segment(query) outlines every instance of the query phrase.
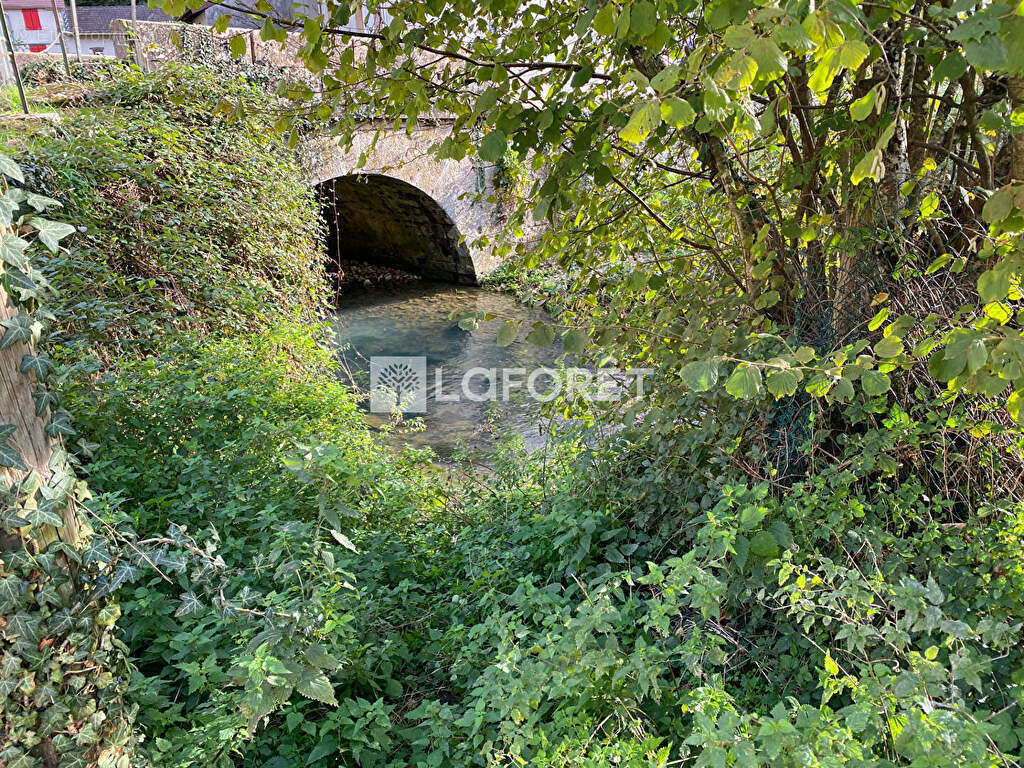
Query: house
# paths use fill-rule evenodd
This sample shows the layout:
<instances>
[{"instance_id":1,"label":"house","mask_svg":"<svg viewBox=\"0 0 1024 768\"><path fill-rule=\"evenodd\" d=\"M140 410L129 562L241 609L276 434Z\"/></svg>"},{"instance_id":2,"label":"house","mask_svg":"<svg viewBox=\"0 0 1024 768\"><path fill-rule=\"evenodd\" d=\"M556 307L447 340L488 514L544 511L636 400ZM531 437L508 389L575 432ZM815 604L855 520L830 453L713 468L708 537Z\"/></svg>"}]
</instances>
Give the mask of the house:
<instances>
[{"instance_id":1,"label":"house","mask_svg":"<svg viewBox=\"0 0 1024 768\"><path fill-rule=\"evenodd\" d=\"M64 25L66 18L66 9L63 0L57 2L58 12L62 18L54 19L51 0L4 0L4 11L15 51L41 52L57 40L58 32Z\"/></svg>"},{"instance_id":2,"label":"house","mask_svg":"<svg viewBox=\"0 0 1024 768\"><path fill-rule=\"evenodd\" d=\"M77 6L79 33L83 55L115 56L125 49L127 41L123 25L117 25L117 31L114 31L114 22L121 20L130 21L132 17L131 5L121 6ZM140 3L136 8L136 17L138 21L170 22L175 20L161 11L149 8ZM70 21L65 30L65 41L69 54L75 54L75 37ZM30 0L20 0L26 2Z\"/></svg>"}]
</instances>

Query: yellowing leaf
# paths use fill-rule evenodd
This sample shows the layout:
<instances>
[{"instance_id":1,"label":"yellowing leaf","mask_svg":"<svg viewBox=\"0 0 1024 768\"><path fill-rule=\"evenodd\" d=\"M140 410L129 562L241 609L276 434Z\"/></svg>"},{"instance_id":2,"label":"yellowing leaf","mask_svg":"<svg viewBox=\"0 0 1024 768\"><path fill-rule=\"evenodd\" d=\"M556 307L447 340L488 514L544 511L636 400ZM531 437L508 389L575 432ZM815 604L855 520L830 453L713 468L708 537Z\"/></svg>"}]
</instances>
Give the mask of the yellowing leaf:
<instances>
[{"instance_id":1,"label":"yellowing leaf","mask_svg":"<svg viewBox=\"0 0 1024 768\"><path fill-rule=\"evenodd\" d=\"M688 126L694 121L696 114L694 110L687 101L674 96L663 100L660 106L660 113L663 120L670 125L676 128L682 128Z\"/></svg>"},{"instance_id":2,"label":"yellowing leaf","mask_svg":"<svg viewBox=\"0 0 1024 768\"><path fill-rule=\"evenodd\" d=\"M661 122L661 102L655 99L644 102L634 109L626 125L618 134L620 138L631 143L640 144Z\"/></svg>"}]
</instances>

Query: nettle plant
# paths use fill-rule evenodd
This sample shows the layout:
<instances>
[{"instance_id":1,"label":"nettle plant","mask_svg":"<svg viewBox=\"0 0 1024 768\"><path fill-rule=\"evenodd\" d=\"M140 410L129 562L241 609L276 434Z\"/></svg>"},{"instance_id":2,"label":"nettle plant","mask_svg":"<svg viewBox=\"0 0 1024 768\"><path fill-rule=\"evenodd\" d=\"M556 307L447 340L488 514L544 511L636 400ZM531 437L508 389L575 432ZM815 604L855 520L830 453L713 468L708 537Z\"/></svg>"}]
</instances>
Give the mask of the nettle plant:
<instances>
[{"instance_id":1,"label":"nettle plant","mask_svg":"<svg viewBox=\"0 0 1024 768\"><path fill-rule=\"evenodd\" d=\"M475 152L485 163L502 164L510 151L532 167L535 180L512 220L505 248L518 250L527 266L555 259L592 301L566 318L569 347L657 361L669 392L722 389L737 399L807 397L840 403L886 396L901 373L926 369L930 388L995 400L1017 419L1024 390L1024 359L1017 305L1024 203L1024 12L1018 2L887 0L881 2L741 0L677 0L516 2L481 0L387 2L388 21L378 32L347 29L357 4L329 1L320 13L282 18L263 0L249 7L265 39L283 41L289 31L302 38L298 56L324 83L320 91L294 85L300 114L320 116L348 143L365 111L387 124L410 128L438 111L454 117L453 133L433 149L440 158L460 158ZM517 242L530 218L548 224L540 242ZM171 14L183 10L186 0L161 2Z\"/></svg>"}]
</instances>

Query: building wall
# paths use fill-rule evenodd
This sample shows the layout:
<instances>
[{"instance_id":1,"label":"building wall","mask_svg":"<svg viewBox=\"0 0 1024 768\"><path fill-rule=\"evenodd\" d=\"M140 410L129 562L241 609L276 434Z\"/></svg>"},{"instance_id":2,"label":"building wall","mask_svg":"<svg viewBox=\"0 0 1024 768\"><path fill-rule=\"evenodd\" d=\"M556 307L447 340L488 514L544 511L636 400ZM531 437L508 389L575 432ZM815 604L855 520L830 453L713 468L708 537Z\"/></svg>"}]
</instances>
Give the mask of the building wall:
<instances>
[{"instance_id":1,"label":"building wall","mask_svg":"<svg viewBox=\"0 0 1024 768\"><path fill-rule=\"evenodd\" d=\"M16 51L29 51L34 46L46 46L55 41L59 27L50 8L38 7L31 8L9 7L5 6L5 14ZM34 11L38 16L41 30L31 30L27 28L25 11Z\"/></svg>"}]
</instances>

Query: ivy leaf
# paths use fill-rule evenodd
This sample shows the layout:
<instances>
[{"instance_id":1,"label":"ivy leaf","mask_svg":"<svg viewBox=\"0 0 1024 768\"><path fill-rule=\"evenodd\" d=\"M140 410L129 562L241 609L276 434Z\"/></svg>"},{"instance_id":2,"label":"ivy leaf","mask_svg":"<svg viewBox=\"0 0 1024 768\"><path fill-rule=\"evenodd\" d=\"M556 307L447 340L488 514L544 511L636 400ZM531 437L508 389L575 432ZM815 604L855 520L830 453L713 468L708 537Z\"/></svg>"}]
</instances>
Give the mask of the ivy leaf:
<instances>
[{"instance_id":1,"label":"ivy leaf","mask_svg":"<svg viewBox=\"0 0 1024 768\"><path fill-rule=\"evenodd\" d=\"M75 430L71 425L71 420L70 413L64 409L58 409L52 415L50 422L46 425L45 430L50 436L55 438L59 435L71 435L75 434Z\"/></svg>"},{"instance_id":2,"label":"ivy leaf","mask_svg":"<svg viewBox=\"0 0 1024 768\"><path fill-rule=\"evenodd\" d=\"M645 102L636 107L630 117L625 127L619 131L619 137L630 143L639 144L659 125L661 118L661 100L654 99Z\"/></svg>"},{"instance_id":3,"label":"ivy leaf","mask_svg":"<svg viewBox=\"0 0 1024 768\"><path fill-rule=\"evenodd\" d=\"M39 381L44 381L53 368L52 363L47 355L44 353L37 355L27 354L23 356L19 368L20 372L33 372Z\"/></svg>"},{"instance_id":4,"label":"ivy leaf","mask_svg":"<svg viewBox=\"0 0 1024 768\"><path fill-rule=\"evenodd\" d=\"M54 391L44 386L39 386L33 392L33 398L35 402L35 412L37 416L42 416L48 408L55 407L59 402L59 395Z\"/></svg>"},{"instance_id":5,"label":"ivy leaf","mask_svg":"<svg viewBox=\"0 0 1024 768\"><path fill-rule=\"evenodd\" d=\"M20 183L24 183L24 177L20 168L10 157L0 152L0 173L7 176Z\"/></svg>"},{"instance_id":6,"label":"ivy leaf","mask_svg":"<svg viewBox=\"0 0 1024 768\"><path fill-rule=\"evenodd\" d=\"M28 193L26 196L26 201L36 212L41 212L49 208L63 206L60 202L54 199L35 193Z\"/></svg>"},{"instance_id":7,"label":"ivy leaf","mask_svg":"<svg viewBox=\"0 0 1024 768\"><path fill-rule=\"evenodd\" d=\"M175 617L187 616L200 613L203 609L203 604L198 597L193 591L188 591L181 595L181 602L174 614Z\"/></svg>"},{"instance_id":8,"label":"ivy leaf","mask_svg":"<svg viewBox=\"0 0 1024 768\"><path fill-rule=\"evenodd\" d=\"M15 425L7 424L0 426L0 467L6 467L13 468L18 470L27 471L28 467L24 463L20 454L9 442L9 438L14 434L17 429Z\"/></svg>"},{"instance_id":9,"label":"ivy leaf","mask_svg":"<svg viewBox=\"0 0 1024 768\"><path fill-rule=\"evenodd\" d=\"M740 363L726 381L725 387L727 392L734 397L740 399L750 399L755 397L760 393L762 386L762 376L759 368L745 363Z\"/></svg>"},{"instance_id":10,"label":"ivy leaf","mask_svg":"<svg viewBox=\"0 0 1024 768\"><path fill-rule=\"evenodd\" d=\"M34 528L40 528L47 525L57 528L62 528L64 523L60 515L55 512L50 503L43 501L35 509L25 510L24 516Z\"/></svg>"},{"instance_id":11,"label":"ivy leaf","mask_svg":"<svg viewBox=\"0 0 1024 768\"><path fill-rule=\"evenodd\" d=\"M0 326L6 329L0 339L0 351L17 343L29 344L32 339L32 318L22 311L16 316L8 319L4 321L0 322Z\"/></svg>"},{"instance_id":12,"label":"ivy leaf","mask_svg":"<svg viewBox=\"0 0 1024 768\"><path fill-rule=\"evenodd\" d=\"M711 390L718 383L718 363L714 361L693 361L685 365L680 374L684 384L694 392L703 392Z\"/></svg>"},{"instance_id":13,"label":"ivy leaf","mask_svg":"<svg viewBox=\"0 0 1024 768\"><path fill-rule=\"evenodd\" d=\"M38 216L32 216L29 220L29 224L38 230L37 234L40 241L52 252L56 252L58 248L60 240L74 232L75 228L71 225L63 222L57 222Z\"/></svg>"},{"instance_id":14,"label":"ivy leaf","mask_svg":"<svg viewBox=\"0 0 1024 768\"><path fill-rule=\"evenodd\" d=\"M9 233L4 235L0 243L0 258L4 262L18 269L23 269L28 262L25 252L28 246L27 241L15 235Z\"/></svg>"},{"instance_id":15,"label":"ivy leaf","mask_svg":"<svg viewBox=\"0 0 1024 768\"><path fill-rule=\"evenodd\" d=\"M19 292L22 300L30 298L36 297L38 293L38 287L33 279L27 273L17 269L9 269L4 272L4 276L11 287Z\"/></svg>"}]
</instances>

